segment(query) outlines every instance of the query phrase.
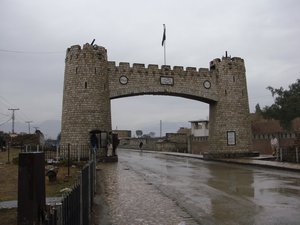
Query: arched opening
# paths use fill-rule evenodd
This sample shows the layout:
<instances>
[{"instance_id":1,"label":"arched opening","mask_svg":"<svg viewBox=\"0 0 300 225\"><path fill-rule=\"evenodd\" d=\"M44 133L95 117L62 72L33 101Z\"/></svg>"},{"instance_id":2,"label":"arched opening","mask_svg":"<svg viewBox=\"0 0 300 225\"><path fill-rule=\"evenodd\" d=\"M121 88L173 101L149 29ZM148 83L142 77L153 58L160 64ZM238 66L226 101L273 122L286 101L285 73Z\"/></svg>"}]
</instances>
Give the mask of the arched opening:
<instances>
[{"instance_id":1,"label":"arched opening","mask_svg":"<svg viewBox=\"0 0 300 225\"><path fill-rule=\"evenodd\" d=\"M188 99L183 97L163 96L142 95L133 97L119 98L111 100L112 126L112 130L127 131L131 131L131 136L133 139L138 137L151 138L157 139L161 138L168 143L169 148L177 143L177 151L192 152L197 153L193 150L193 146L197 145L200 146L197 142L201 142L204 147L202 150L207 150L208 144L208 127L199 124L199 129L207 129L206 137L199 136L199 132L193 133L192 124L195 122L209 121L209 105L200 101ZM142 135L140 136L135 131L142 131ZM183 144L184 142L186 150L179 150L184 148ZM136 140L136 146L141 141Z\"/></svg>"}]
</instances>

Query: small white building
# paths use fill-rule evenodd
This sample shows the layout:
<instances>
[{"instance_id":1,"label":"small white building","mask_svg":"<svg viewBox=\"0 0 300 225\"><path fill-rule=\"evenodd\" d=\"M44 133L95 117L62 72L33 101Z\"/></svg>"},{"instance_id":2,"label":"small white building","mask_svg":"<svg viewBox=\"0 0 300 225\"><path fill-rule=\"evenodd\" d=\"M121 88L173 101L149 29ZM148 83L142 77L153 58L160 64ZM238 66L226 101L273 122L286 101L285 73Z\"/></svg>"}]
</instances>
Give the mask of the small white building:
<instances>
[{"instance_id":1,"label":"small white building","mask_svg":"<svg viewBox=\"0 0 300 225\"><path fill-rule=\"evenodd\" d=\"M191 135L195 137L208 137L209 135L209 121L207 120L199 120L197 121L189 121L191 124Z\"/></svg>"}]
</instances>

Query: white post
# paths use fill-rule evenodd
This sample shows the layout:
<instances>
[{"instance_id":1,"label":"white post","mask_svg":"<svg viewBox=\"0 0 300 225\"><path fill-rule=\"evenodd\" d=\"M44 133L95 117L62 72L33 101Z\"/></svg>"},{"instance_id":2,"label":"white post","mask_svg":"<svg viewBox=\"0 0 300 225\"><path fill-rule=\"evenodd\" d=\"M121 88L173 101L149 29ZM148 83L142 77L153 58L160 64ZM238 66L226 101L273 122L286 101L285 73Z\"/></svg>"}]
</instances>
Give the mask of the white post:
<instances>
[{"instance_id":1,"label":"white post","mask_svg":"<svg viewBox=\"0 0 300 225\"><path fill-rule=\"evenodd\" d=\"M57 144L56 149L56 160L57 162L59 158L58 153L59 146Z\"/></svg>"},{"instance_id":2,"label":"white post","mask_svg":"<svg viewBox=\"0 0 300 225\"><path fill-rule=\"evenodd\" d=\"M77 148L77 152L78 162L80 162L80 148L81 150L80 145L78 145Z\"/></svg>"},{"instance_id":3,"label":"white post","mask_svg":"<svg viewBox=\"0 0 300 225\"><path fill-rule=\"evenodd\" d=\"M97 181L96 176L97 176L96 171L97 173L96 169L97 161L96 156L96 152L97 151L93 150L93 154L94 168L93 167L94 171L94 178L93 176L94 182L94 193L93 194L97 193L96 192L96 179Z\"/></svg>"},{"instance_id":4,"label":"white post","mask_svg":"<svg viewBox=\"0 0 300 225\"><path fill-rule=\"evenodd\" d=\"M191 144L192 146L192 137L193 136L189 135L187 137L187 152L191 154L193 154Z\"/></svg>"},{"instance_id":5,"label":"white post","mask_svg":"<svg viewBox=\"0 0 300 225\"><path fill-rule=\"evenodd\" d=\"M88 166L88 220L90 224L91 218L91 193L92 195L91 190L91 175L90 177L91 173L90 171L91 169L91 161L89 161Z\"/></svg>"},{"instance_id":6,"label":"white post","mask_svg":"<svg viewBox=\"0 0 300 225\"><path fill-rule=\"evenodd\" d=\"M82 185L83 187L82 174L82 169L79 176L80 188L80 215L81 213L80 218L80 224L83 224L83 200L82 202L83 198L83 190L81 189L83 189Z\"/></svg>"}]
</instances>

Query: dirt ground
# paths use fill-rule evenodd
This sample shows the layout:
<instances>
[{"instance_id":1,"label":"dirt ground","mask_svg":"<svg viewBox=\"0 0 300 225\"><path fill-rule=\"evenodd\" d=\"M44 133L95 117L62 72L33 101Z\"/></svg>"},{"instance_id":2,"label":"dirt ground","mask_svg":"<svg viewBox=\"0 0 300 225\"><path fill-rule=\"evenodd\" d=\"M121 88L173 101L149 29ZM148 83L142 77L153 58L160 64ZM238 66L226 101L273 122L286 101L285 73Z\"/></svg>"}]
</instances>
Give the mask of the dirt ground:
<instances>
[{"instance_id":1,"label":"dirt ground","mask_svg":"<svg viewBox=\"0 0 300 225\"><path fill-rule=\"evenodd\" d=\"M7 225L16 225L17 223L17 210L16 208L14 209L1 209L0 212L0 224Z\"/></svg>"},{"instance_id":2,"label":"dirt ground","mask_svg":"<svg viewBox=\"0 0 300 225\"><path fill-rule=\"evenodd\" d=\"M0 152L0 201L15 200L17 199L17 182L18 170L18 166L12 163L12 159L18 156L19 152L20 151L16 149L12 149L8 152L8 151L4 152ZM9 152L9 159L10 163L8 163L8 154Z\"/></svg>"},{"instance_id":3,"label":"dirt ground","mask_svg":"<svg viewBox=\"0 0 300 225\"><path fill-rule=\"evenodd\" d=\"M8 163L8 152L0 152L0 201L17 200L18 178L18 165L13 163L12 164L12 159L18 156L20 150L16 149L10 149L10 163ZM46 197L52 197L61 196L60 190L67 187L71 187L74 183L74 182L78 175L79 168L76 166L70 166L70 177L68 177L68 166L59 166L58 176L57 177L57 181L52 183L48 181L48 177L45 177L46 189Z\"/></svg>"}]
</instances>

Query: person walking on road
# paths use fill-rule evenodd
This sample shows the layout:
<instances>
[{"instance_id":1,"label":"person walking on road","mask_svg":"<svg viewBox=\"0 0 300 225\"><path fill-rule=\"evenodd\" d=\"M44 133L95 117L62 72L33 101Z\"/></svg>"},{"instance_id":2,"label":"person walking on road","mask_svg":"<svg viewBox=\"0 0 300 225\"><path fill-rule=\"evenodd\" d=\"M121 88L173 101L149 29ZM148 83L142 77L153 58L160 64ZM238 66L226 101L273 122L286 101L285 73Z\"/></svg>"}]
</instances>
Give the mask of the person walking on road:
<instances>
[{"instance_id":1,"label":"person walking on road","mask_svg":"<svg viewBox=\"0 0 300 225\"><path fill-rule=\"evenodd\" d=\"M272 155L275 156L278 154L279 147L279 143L277 138L273 135L272 134L271 142L270 140L272 151Z\"/></svg>"},{"instance_id":2,"label":"person walking on road","mask_svg":"<svg viewBox=\"0 0 300 225\"><path fill-rule=\"evenodd\" d=\"M116 151L118 144L119 146L120 141L118 137L118 134L116 133L112 133L112 156L116 156Z\"/></svg>"},{"instance_id":3,"label":"person walking on road","mask_svg":"<svg viewBox=\"0 0 300 225\"><path fill-rule=\"evenodd\" d=\"M142 140L139 145L140 150L142 150L143 144Z\"/></svg>"}]
</instances>

